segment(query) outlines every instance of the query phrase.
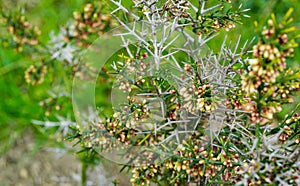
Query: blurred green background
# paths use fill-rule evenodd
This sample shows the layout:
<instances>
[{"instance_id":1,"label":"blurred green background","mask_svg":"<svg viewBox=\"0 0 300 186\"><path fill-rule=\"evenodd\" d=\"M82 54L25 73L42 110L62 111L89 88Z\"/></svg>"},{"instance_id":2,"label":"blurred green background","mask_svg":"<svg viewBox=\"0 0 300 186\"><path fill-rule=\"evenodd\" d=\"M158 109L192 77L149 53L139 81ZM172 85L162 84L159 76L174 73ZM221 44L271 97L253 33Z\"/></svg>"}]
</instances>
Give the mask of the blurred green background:
<instances>
[{"instance_id":1,"label":"blurred green background","mask_svg":"<svg viewBox=\"0 0 300 186\"><path fill-rule=\"evenodd\" d=\"M0 46L0 142L0 156L4 156L8 149L12 148L17 140L25 134L31 134L35 144L29 152L37 152L40 147L47 146L54 146L59 144L54 140L50 140L48 133L44 132L39 126L31 124L31 119L36 119L41 120L45 119L45 115L44 111L39 105L40 101L48 97L46 89L52 85L47 82L42 85L36 86L27 85L24 79L24 72L28 66L34 63L29 56L22 55L11 48ZM5 11L15 11L24 7L25 14L33 25L38 25L43 34L40 37L42 41L47 42L51 31L58 32L60 27L68 23L73 16L74 11L82 9L87 0L12 0L8 1L0 1L1 5ZM294 12L293 17L295 18L297 30L300 30L300 4L298 0L232 0L233 7L237 7L242 3L244 8L250 8L249 14L252 18L243 18L243 25L237 25L236 29L229 33L229 39L235 40L240 35L242 35L242 43L253 38L255 34L253 21L258 20L260 28L266 22L272 12L278 17L282 17L290 7L294 7ZM218 50L225 34L225 31L209 43L211 49ZM288 61L288 65L300 67L300 50L298 46L295 53L295 59L292 61ZM5 36L5 28L0 27L0 38ZM292 105L285 107L288 109L292 108ZM295 102L299 102L298 98Z\"/></svg>"},{"instance_id":2,"label":"blurred green background","mask_svg":"<svg viewBox=\"0 0 300 186\"><path fill-rule=\"evenodd\" d=\"M43 120L45 116L44 111L39 105L40 101L48 97L47 92L49 85L47 83L40 86L32 86L27 84L24 79L24 72L26 68L35 62L31 60L30 56L20 54L13 49L4 46L0 46L0 94L2 98L0 102L0 125L1 129L0 134L1 145L0 148L0 155L2 155L14 142L22 133L28 130L34 131L37 138L37 147L48 140L48 136L40 132L36 125L31 124L31 119L36 119ZM64 1L52 0L34 1L36 0L25 0L23 1L5 1L1 2L5 12L13 12L23 8L28 19L33 25L38 25L43 34L39 38L46 43L49 39L49 33L52 31L58 32L60 27L66 24L73 16L73 11L81 9L85 1L81 0ZM5 37L5 28L1 28L0 37Z\"/></svg>"}]
</instances>

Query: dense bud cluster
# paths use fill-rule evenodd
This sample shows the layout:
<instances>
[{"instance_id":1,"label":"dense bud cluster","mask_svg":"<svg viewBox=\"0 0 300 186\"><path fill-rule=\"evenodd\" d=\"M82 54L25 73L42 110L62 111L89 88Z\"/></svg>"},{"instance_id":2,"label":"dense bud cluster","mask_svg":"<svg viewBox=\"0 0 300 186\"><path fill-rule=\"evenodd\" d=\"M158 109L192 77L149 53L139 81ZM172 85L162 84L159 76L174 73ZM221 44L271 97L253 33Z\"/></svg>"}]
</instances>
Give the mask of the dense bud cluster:
<instances>
[{"instance_id":1,"label":"dense bud cluster","mask_svg":"<svg viewBox=\"0 0 300 186\"><path fill-rule=\"evenodd\" d=\"M41 32L38 27L34 26L31 25L27 20L23 12L18 12L14 14L5 14L1 15L3 16L1 23L5 25L9 34L11 35L11 41L8 42L13 42L13 47L17 49L16 50L20 52L23 51L24 46L34 46L38 44L39 43L38 38L39 35L40 37Z\"/></svg>"},{"instance_id":2,"label":"dense bud cluster","mask_svg":"<svg viewBox=\"0 0 300 186\"><path fill-rule=\"evenodd\" d=\"M25 71L25 78L26 82L30 84L35 85L41 84L44 80L45 76L47 72L47 66L44 66L36 67L32 65Z\"/></svg>"},{"instance_id":3,"label":"dense bud cluster","mask_svg":"<svg viewBox=\"0 0 300 186\"><path fill-rule=\"evenodd\" d=\"M214 111L217 107L217 102L215 97L214 86L209 84L209 83L202 82L199 75L199 72L197 72L197 66L196 68L192 67L195 66L190 64L185 64L183 68L186 73L187 74L182 74L182 79L186 78L184 77L189 77L189 85L180 88L179 93L182 99L181 102L182 108L191 113L196 114L207 112L208 113Z\"/></svg>"},{"instance_id":4,"label":"dense bud cluster","mask_svg":"<svg viewBox=\"0 0 300 186\"><path fill-rule=\"evenodd\" d=\"M253 100L257 100L255 104L255 109L252 110L251 117L251 122L257 122L263 125L274 119L274 114L282 111L281 107L282 103L288 103L292 101L291 94L299 89L299 81L298 72L294 72L290 69L286 69L286 63L287 59L293 56L294 48L298 46L295 41L291 32L295 29L288 28L289 24L284 21L278 25L274 24L276 23L274 16L268 22L268 27L265 28L259 42L253 48L253 58L248 59L248 68L243 71L245 72L242 76L242 89L246 91L248 97ZM289 12L285 19L288 19Z\"/></svg>"},{"instance_id":5,"label":"dense bud cluster","mask_svg":"<svg viewBox=\"0 0 300 186\"><path fill-rule=\"evenodd\" d=\"M189 137L188 141L184 141L183 144L178 145L174 152L167 152L170 153L174 153L162 164L156 164L145 167L134 168L132 172L134 173L133 177L130 181L135 185L141 185L144 181L144 184L149 185L150 181L154 182L153 176L157 177L157 178L161 177L168 176L169 182L165 182L173 185L183 185L187 184L200 183L205 184L207 178L213 179L215 178L219 179L221 173L223 181L229 181L234 184L237 171L239 167L239 155L236 153L227 153L218 148L212 149L206 147L206 142L200 139L203 138L194 134ZM153 166L155 166L155 170L153 172Z\"/></svg>"},{"instance_id":6,"label":"dense bud cluster","mask_svg":"<svg viewBox=\"0 0 300 186\"><path fill-rule=\"evenodd\" d=\"M286 120L282 128L283 130L280 135L279 138L280 141L285 142L290 138L293 139L296 144L299 144L300 136L297 132L300 126L300 117L298 113L294 113L290 118L286 119Z\"/></svg>"},{"instance_id":7,"label":"dense bud cluster","mask_svg":"<svg viewBox=\"0 0 300 186\"><path fill-rule=\"evenodd\" d=\"M93 41L91 38L92 35L98 36L102 35L104 32L108 31L108 29L112 27L113 22L111 16L103 13L101 10L102 9L99 5L95 4L86 4L82 12L74 12L73 15L74 19L74 23L71 27L69 31L69 38L70 40L74 39L75 40L77 45L81 46L85 46Z\"/></svg>"},{"instance_id":8,"label":"dense bud cluster","mask_svg":"<svg viewBox=\"0 0 300 186\"><path fill-rule=\"evenodd\" d=\"M231 91L233 92L228 92L227 94L227 98L225 102L225 105L230 108L237 110L241 110L242 109L246 111L248 111L253 110L252 106L249 102L249 100L245 99L244 92L240 89L235 89Z\"/></svg>"},{"instance_id":9,"label":"dense bud cluster","mask_svg":"<svg viewBox=\"0 0 300 186\"><path fill-rule=\"evenodd\" d=\"M217 106L217 104L212 96L213 94L212 90L213 86L204 84L203 86L198 86L198 88L197 89L194 85L190 88L186 88L186 87L181 88L179 92L183 99L182 102L182 107L191 113L208 112L210 112L214 110Z\"/></svg>"}]
</instances>

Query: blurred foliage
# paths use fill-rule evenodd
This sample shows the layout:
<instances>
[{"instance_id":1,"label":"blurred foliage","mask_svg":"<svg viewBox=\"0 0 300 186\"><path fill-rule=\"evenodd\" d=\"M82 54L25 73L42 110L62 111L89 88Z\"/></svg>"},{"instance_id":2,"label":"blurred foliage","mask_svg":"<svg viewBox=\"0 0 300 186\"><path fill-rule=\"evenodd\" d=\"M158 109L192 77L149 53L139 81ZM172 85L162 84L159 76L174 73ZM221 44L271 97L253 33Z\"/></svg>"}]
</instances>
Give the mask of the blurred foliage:
<instances>
[{"instance_id":1,"label":"blurred foliage","mask_svg":"<svg viewBox=\"0 0 300 186\"><path fill-rule=\"evenodd\" d=\"M25 83L24 72L29 65L34 63L29 56L15 51L14 49L2 45L0 48L0 94L2 98L0 102L0 111L1 141L0 154L6 151L22 133L28 130L34 130L37 138L37 147L42 145L41 142L46 142L49 140L49 136L42 131L40 127L31 124L32 119L45 118L43 108L39 107L39 102L47 97L47 90L49 86L49 82L39 86L34 87ZM49 40L49 34L51 30L58 31L59 27L67 23L72 15L74 10L79 9L83 6L84 0L64 1L50 0L51 1L9 1L1 2L1 6L5 12L9 11L13 12L22 8L31 23L38 26L42 33L40 37L41 41L45 41ZM3 39L4 29L6 28L1 27L0 38Z\"/></svg>"}]
</instances>

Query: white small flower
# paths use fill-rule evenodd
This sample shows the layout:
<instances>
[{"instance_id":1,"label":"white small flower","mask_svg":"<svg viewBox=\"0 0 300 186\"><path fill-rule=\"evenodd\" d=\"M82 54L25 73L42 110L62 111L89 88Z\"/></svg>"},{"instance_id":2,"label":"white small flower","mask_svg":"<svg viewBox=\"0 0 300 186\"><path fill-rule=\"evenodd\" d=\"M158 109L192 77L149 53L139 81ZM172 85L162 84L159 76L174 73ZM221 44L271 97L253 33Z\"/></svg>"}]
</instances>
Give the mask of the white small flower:
<instances>
[{"instance_id":1,"label":"white small flower","mask_svg":"<svg viewBox=\"0 0 300 186\"><path fill-rule=\"evenodd\" d=\"M66 136L69 130L69 126L76 126L76 123L72 121L71 120L69 115L67 118L65 118L61 116L58 115L56 116L59 121L46 121L32 120L32 123L38 125L43 125L45 129L51 128L54 127L58 127L57 132L56 130L56 134L57 136L60 132L63 136Z\"/></svg>"},{"instance_id":2,"label":"white small flower","mask_svg":"<svg viewBox=\"0 0 300 186\"><path fill-rule=\"evenodd\" d=\"M74 60L74 54L77 52L78 48L74 46L73 46L70 44L65 45L67 46L63 45L64 46L56 45L60 47L56 48L51 49L52 53L51 59L55 59L62 62L65 61L66 61L70 64L72 64L76 63L77 60Z\"/></svg>"},{"instance_id":3,"label":"white small flower","mask_svg":"<svg viewBox=\"0 0 300 186\"><path fill-rule=\"evenodd\" d=\"M62 29L61 29L57 36L56 34L55 36L54 32L51 32L50 35L50 41L49 43L50 45L51 59L55 59L61 62L67 61L70 64L75 64L79 61L75 58L75 54L79 52L79 48L75 46L65 42L64 39L66 36L66 30Z\"/></svg>"}]
</instances>

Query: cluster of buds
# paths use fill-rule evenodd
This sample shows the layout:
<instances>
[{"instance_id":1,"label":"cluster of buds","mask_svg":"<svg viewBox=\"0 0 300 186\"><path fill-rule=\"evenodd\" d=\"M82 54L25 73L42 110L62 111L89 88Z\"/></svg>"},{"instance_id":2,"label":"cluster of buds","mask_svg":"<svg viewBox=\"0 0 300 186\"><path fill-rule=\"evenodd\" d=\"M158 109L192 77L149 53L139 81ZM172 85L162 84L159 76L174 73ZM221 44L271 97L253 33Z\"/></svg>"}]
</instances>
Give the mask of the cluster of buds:
<instances>
[{"instance_id":1,"label":"cluster of buds","mask_svg":"<svg viewBox=\"0 0 300 186\"><path fill-rule=\"evenodd\" d=\"M289 69L280 77L283 79L287 79L290 81L283 83L271 86L267 85L261 90L261 94L262 93L265 95L268 95L268 97L266 96L264 101L279 99L281 100L281 103L292 103L293 101L293 99L291 93L296 92L300 90L300 82L297 78L297 77L299 73L294 73L293 70ZM280 106L281 105L277 103L273 103L273 106L277 107L279 109L275 109L279 112L281 111Z\"/></svg>"},{"instance_id":2,"label":"cluster of buds","mask_svg":"<svg viewBox=\"0 0 300 186\"><path fill-rule=\"evenodd\" d=\"M235 28L236 24L240 19L241 14L245 17L250 17L244 13L248 11L248 9L244 10L241 10L241 5L238 10L234 11L230 8L224 8L228 5L224 4L218 8L214 9L210 14L196 14L199 16L194 19L189 20L192 24L194 32L198 33L198 35L200 35L212 33L220 31L223 27L227 32ZM229 1L223 1L221 2L228 3L232 3Z\"/></svg>"},{"instance_id":3,"label":"cluster of buds","mask_svg":"<svg viewBox=\"0 0 300 186\"><path fill-rule=\"evenodd\" d=\"M212 85L205 84L201 86L201 85L196 88L195 86L189 87L191 88L182 87L179 92L180 96L182 96L183 100L182 101L182 108L186 109L188 112L193 113L206 112L210 112L216 109L217 105L212 95L213 87Z\"/></svg>"},{"instance_id":4,"label":"cluster of buds","mask_svg":"<svg viewBox=\"0 0 300 186\"><path fill-rule=\"evenodd\" d=\"M31 65L25 72L25 80L28 84L35 85L41 84L44 80L44 78L47 72L47 66L41 65L43 66L34 67L36 66Z\"/></svg>"},{"instance_id":5,"label":"cluster of buds","mask_svg":"<svg viewBox=\"0 0 300 186\"><path fill-rule=\"evenodd\" d=\"M248 94L252 94L258 91L259 87L265 84L272 84L276 82L276 78L280 75L280 71L276 71L278 70L274 69L274 66L264 66L261 62L260 60L255 58L256 59L249 59L248 62L250 66L249 66L251 70L250 71L247 75L242 76L242 87ZM285 67L285 62L284 65Z\"/></svg>"},{"instance_id":6,"label":"cluster of buds","mask_svg":"<svg viewBox=\"0 0 300 186\"><path fill-rule=\"evenodd\" d=\"M284 129L280 136L279 135L279 140L283 142L287 141L289 137L290 136L294 133L293 132L290 127L285 125L283 128Z\"/></svg>"},{"instance_id":7,"label":"cluster of buds","mask_svg":"<svg viewBox=\"0 0 300 186\"><path fill-rule=\"evenodd\" d=\"M198 12L194 12L190 11L192 4L186 0L166 1L161 7L154 9L151 6L157 5L154 3L150 3L144 0L136 0L134 2L136 7L138 7L141 13L146 15L147 14L151 15L155 13L159 13L162 17L166 15L168 20L178 18L179 24L188 24L192 25L194 32L200 35L204 34L208 34L220 31L223 27L227 31L234 29L236 24L240 19L241 15L248 17L250 17L244 13L249 10L241 10L241 5L237 11L232 11L232 7L224 8L232 1L224 0L226 1L221 1L222 5L209 11L210 13L201 14L199 8ZM205 9L203 6L201 9ZM204 7L205 3L202 4Z\"/></svg>"},{"instance_id":8,"label":"cluster of buds","mask_svg":"<svg viewBox=\"0 0 300 186\"><path fill-rule=\"evenodd\" d=\"M288 39L288 30L283 23L278 24L281 26L275 25L273 20L268 20L268 29L263 31L262 39L253 47L253 58L248 60L248 64L247 68L242 76L242 90L244 90L249 98L256 101L255 108L251 114L251 122L258 122L262 125L274 119L274 114L282 111L281 106L284 103L288 103L292 101L291 94L299 89L299 80L298 73L294 73L291 69L286 69L286 58L291 57L296 45L294 39Z\"/></svg>"},{"instance_id":9,"label":"cluster of buds","mask_svg":"<svg viewBox=\"0 0 300 186\"><path fill-rule=\"evenodd\" d=\"M137 167L132 169L132 177L130 180L133 186L146 185L150 185L150 180L151 180L161 174L158 174L162 171L160 166L159 166L155 164L150 164L149 166L145 166Z\"/></svg>"},{"instance_id":10,"label":"cluster of buds","mask_svg":"<svg viewBox=\"0 0 300 186\"><path fill-rule=\"evenodd\" d=\"M178 185L182 185L188 183L202 183L206 178L210 178L212 180L216 177L220 178L219 175L222 171L222 177L225 182L235 183L236 170L239 166L239 154L230 152L226 153L218 148L212 150L204 146L206 146L204 142L196 135L188 137L188 141L184 141L184 143L177 146L177 148L171 153L175 154L169 158L164 160L165 161L158 165L155 171L156 177L146 176L147 180L154 182L158 176L169 175L167 179L167 184ZM152 168L148 167L143 167L145 168L134 169L132 181L134 185L139 183L139 176L144 176L152 173L153 172ZM227 170L224 172L225 168Z\"/></svg>"},{"instance_id":11,"label":"cluster of buds","mask_svg":"<svg viewBox=\"0 0 300 186\"><path fill-rule=\"evenodd\" d=\"M243 107L247 102L247 100L245 100L244 94L242 90L240 89L234 89L232 92L230 91L227 92L227 98L225 102L225 105L229 108L230 108L234 109L239 110L243 109Z\"/></svg>"},{"instance_id":12,"label":"cluster of buds","mask_svg":"<svg viewBox=\"0 0 300 186\"><path fill-rule=\"evenodd\" d=\"M104 14L101 12L101 8L93 4L86 4L84 8L83 12L74 12L73 14L75 21L74 25L71 28L72 32L70 32L69 39L75 39L78 46L85 46L91 43L94 40L90 40L90 37L94 35L98 36L101 35L110 28L112 27L113 22L111 16Z\"/></svg>"},{"instance_id":13,"label":"cluster of buds","mask_svg":"<svg viewBox=\"0 0 300 186\"><path fill-rule=\"evenodd\" d=\"M129 82L130 81L121 81L119 84L119 89L123 91L124 93L132 91L131 90L131 86Z\"/></svg>"},{"instance_id":14,"label":"cluster of buds","mask_svg":"<svg viewBox=\"0 0 300 186\"><path fill-rule=\"evenodd\" d=\"M263 29L262 34L263 35L267 38L265 39L268 39L273 36L274 36L275 32L276 32L275 30L275 26L273 20L269 19L268 22L268 27L264 27L264 31Z\"/></svg>"},{"instance_id":15,"label":"cluster of buds","mask_svg":"<svg viewBox=\"0 0 300 186\"><path fill-rule=\"evenodd\" d=\"M253 47L253 53L254 57L265 60L265 65L270 68L272 67L281 72L281 71L285 70L286 66L285 64L286 62L286 57L290 56L294 50L291 48L288 50L280 51L277 47L272 44L267 44L259 43ZM251 64L252 65L258 69L259 61L255 61L255 59L252 59ZM273 64L274 62L273 66L270 66L272 62Z\"/></svg>"},{"instance_id":16,"label":"cluster of buds","mask_svg":"<svg viewBox=\"0 0 300 186\"><path fill-rule=\"evenodd\" d=\"M107 119L105 124L104 124L107 131L111 134L120 142L125 145L129 145L131 136L135 135L134 134L134 130L130 128L125 127L123 122L121 121L117 118L110 118L112 119Z\"/></svg>"},{"instance_id":17,"label":"cluster of buds","mask_svg":"<svg viewBox=\"0 0 300 186\"><path fill-rule=\"evenodd\" d=\"M292 27L286 28L288 25L293 19L289 17L292 12L292 9L290 9L286 15L283 21L279 24L278 25L274 24L276 22L275 17L276 16L272 15L272 19L269 19L268 22L267 27L264 27L264 29L262 32L262 36L267 40L278 40L278 42L279 46L284 48L284 51L283 56L285 57L289 56L294 52L293 45L296 44L293 38L289 38L288 33L295 31L295 27Z\"/></svg>"},{"instance_id":18,"label":"cluster of buds","mask_svg":"<svg viewBox=\"0 0 300 186\"><path fill-rule=\"evenodd\" d=\"M139 11L143 14L151 14L158 13L162 16L164 16L166 15L168 19L171 19L177 17L182 17L186 18L189 17L187 10L189 9L189 5L188 1L184 0L179 0L171 1L169 0L162 4L162 6L158 7L155 8L157 9L153 9L154 4L155 5L157 6L156 4L143 0L134 0L135 6L139 8Z\"/></svg>"},{"instance_id":19,"label":"cluster of buds","mask_svg":"<svg viewBox=\"0 0 300 186\"><path fill-rule=\"evenodd\" d=\"M17 49L16 50L20 52L23 51L24 46L34 46L38 44L38 36L40 36L41 32L38 27L34 26L31 25L23 14L19 12L14 14L5 15L4 14L1 22L6 26L8 32L12 37L13 47Z\"/></svg>"},{"instance_id":20,"label":"cluster of buds","mask_svg":"<svg viewBox=\"0 0 300 186\"><path fill-rule=\"evenodd\" d=\"M126 76L133 76L130 74L133 74L138 77L136 77L137 82L135 83L138 85L143 85L141 84L145 83L145 79L143 79L143 73L144 75L146 68L147 70L147 63L142 60L146 59L148 56L148 54L147 53L143 53L145 54L137 55L135 59L129 58L128 56L120 55L119 56L124 62L125 63L120 62L119 61L117 65L116 63L114 69L122 75L120 76L123 76L122 80L119 80L118 85L119 83L119 89L123 91L124 93L129 92L131 91L131 87L132 83L127 79L125 78L129 78Z\"/></svg>"},{"instance_id":21,"label":"cluster of buds","mask_svg":"<svg viewBox=\"0 0 300 186\"><path fill-rule=\"evenodd\" d=\"M186 0L177 0L175 1L169 1L165 4L164 11L168 12L170 18L181 17L188 18L190 16L187 12L187 9L188 11L190 5L189 4Z\"/></svg>"},{"instance_id":22,"label":"cluster of buds","mask_svg":"<svg viewBox=\"0 0 300 186\"><path fill-rule=\"evenodd\" d=\"M283 72L286 68L286 58L292 56L295 47L297 47L294 40L288 40L288 36L285 32L284 28L282 28L282 32L278 31L275 31L275 26L273 21L269 19L268 23L272 30L265 30L262 35L269 38L274 35L273 40L267 42L262 39L258 44L253 47L253 59L248 60L249 67L248 71L249 71L246 75L242 76L242 84L243 88L248 94L252 94L258 90L260 86L264 86L270 84L274 84L279 76L281 72ZM272 33L272 35L266 35L266 33ZM275 46L277 42L280 47Z\"/></svg>"},{"instance_id":23,"label":"cluster of buds","mask_svg":"<svg viewBox=\"0 0 300 186\"><path fill-rule=\"evenodd\" d=\"M300 115L298 113L294 113L288 120L287 118L284 124L283 129L283 130L279 137L279 140L282 142L286 142L292 135L295 142L297 144L299 144L300 140L300 136L299 134L293 135L299 130L300 126Z\"/></svg>"},{"instance_id":24,"label":"cluster of buds","mask_svg":"<svg viewBox=\"0 0 300 186\"><path fill-rule=\"evenodd\" d=\"M233 22L229 22L225 27L225 30L228 32L236 27L234 23Z\"/></svg>"},{"instance_id":25,"label":"cluster of buds","mask_svg":"<svg viewBox=\"0 0 300 186\"><path fill-rule=\"evenodd\" d=\"M114 136L110 133L106 133L105 128L101 127L102 130L100 132L98 128L97 131L97 132L94 130L88 133L84 133L82 134L83 138L83 146L87 148L92 148L96 147L102 152L111 152L112 149L120 149L120 145L119 145L118 141L115 140ZM100 124L103 126L105 125Z\"/></svg>"},{"instance_id":26,"label":"cluster of buds","mask_svg":"<svg viewBox=\"0 0 300 186\"><path fill-rule=\"evenodd\" d=\"M113 116L115 122L109 122L107 125L108 129L114 133L116 132L115 130L127 128L130 129L136 129L136 127L138 127L139 122L142 122L149 117L150 113L147 107L146 100L141 101L136 98L137 97L132 97L128 96L128 98L129 104L123 107L123 108L122 112L115 112Z\"/></svg>"},{"instance_id":27,"label":"cluster of buds","mask_svg":"<svg viewBox=\"0 0 300 186\"><path fill-rule=\"evenodd\" d=\"M151 144L156 144L162 136L161 134L143 134L143 130L149 130L151 123L147 120L150 115L150 111L148 108L146 100L140 101L136 97L132 97L128 96L129 104L125 106L121 112L115 112L113 117L109 118L99 125L101 128L97 127L97 130L106 130L109 134L108 138L113 138L117 139L121 143L127 145L132 145L132 142L134 145ZM141 163L139 159L134 159L134 161ZM105 144L102 141L101 144L104 147ZM99 140L93 141L101 143ZM140 132L142 134L136 134ZM106 141L109 142L109 140Z\"/></svg>"},{"instance_id":28,"label":"cluster of buds","mask_svg":"<svg viewBox=\"0 0 300 186\"><path fill-rule=\"evenodd\" d=\"M231 21L230 20L222 19L218 17L215 17L211 18L206 16L200 15L197 20L197 24L193 24L194 30L195 31L197 31L198 35L207 34L211 32L217 32L221 29L224 28L227 32L235 28L235 24ZM210 25L212 26L207 26Z\"/></svg>"},{"instance_id":29,"label":"cluster of buds","mask_svg":"<svg viewBox=\"0 0 300 186\"><path fill-rule=\"evenodd\" d=\"M85 134L83 134L85 145L86 147L91 148L97 147L101 152L111 152L114 150L119 149L119 150L128 148L131 145L153 144L153 142L159 140L157 139L160 135L156 136L152 135L146 137L146 141L144 135L137 135L136 132L141 130L137 130L138 126L137 127L135 122L135 124L131 123L137 121L132 121L128 125L128 121L124 122L122 121L128 119L123 113L117 112L112 117L105 120L99 123L93 123L91 126L93 127ZM134 150L132 150L126 154L126 158L131 160L135 165L143 164L144 165L148 163L153 158L153 154L148 154L144 152L143 156L137 158L134 154ZM146 159L141 158L143 157L147 157Z\"/></svg>"},{"instance_id":30,"label":"cluster of buds","mask_svg":"<svg viewBox=\"0 0 300 186\"><path fill-rule=\"evenodd\" d=\"M180 88L179 93L182 98L182 108L186 109L189 112L195 114L195 113L204 112L211 112L216 109L217 105L216 100L214 99L213 92L214 86L207 83L202 83L199 79L199 75L194 68L194 66L190 64L185 64L183 69L184 69L187 74L187 75L191 77L191 79L189 83L192 84L188 87L184 87Z\"/></svg>"},{"instance_id":31,"label":"cluster of buds","mask_svg":"<svg viewBox=\"0 0 300 186\"><path fill-rule=\"evenodd\" d=\"M264 118L268 120L273 120L274 118L274 114L282 111L281 105L278 103L279 104L270 105L262 107L261 111L261 115L263 119ZM266 123L262 121L261 121L260 121L262 125Z\"/></svg>"}]
</instances>

